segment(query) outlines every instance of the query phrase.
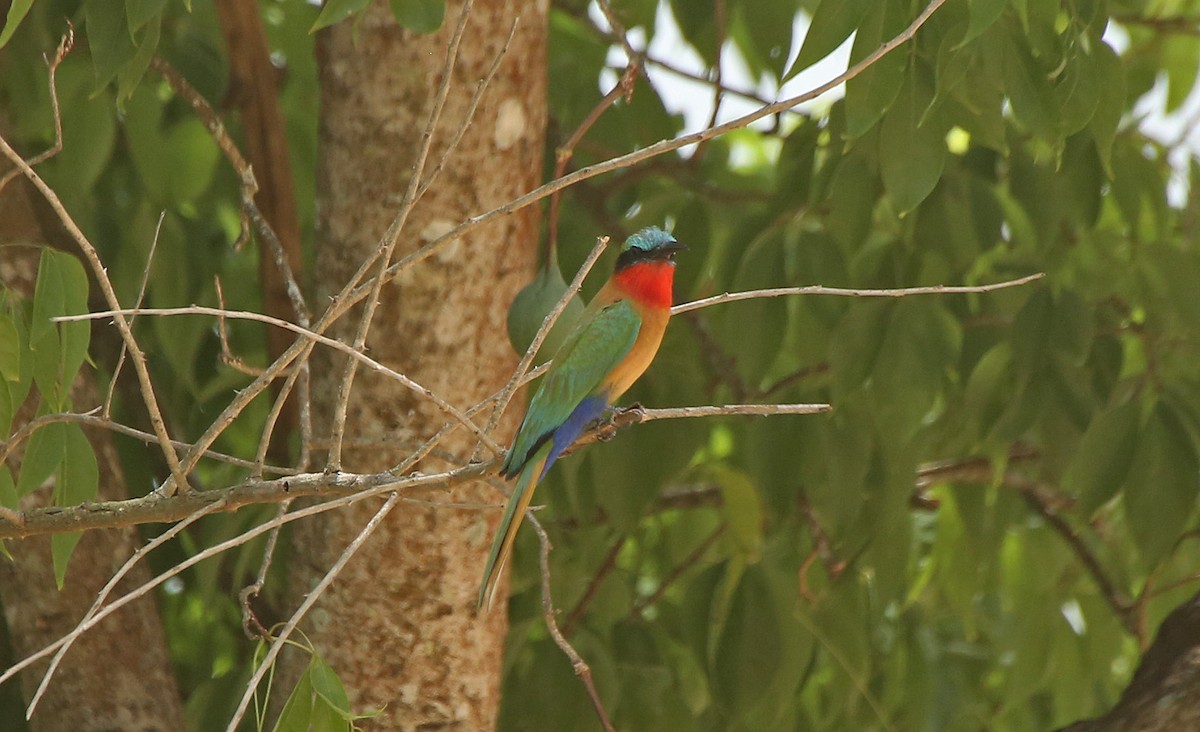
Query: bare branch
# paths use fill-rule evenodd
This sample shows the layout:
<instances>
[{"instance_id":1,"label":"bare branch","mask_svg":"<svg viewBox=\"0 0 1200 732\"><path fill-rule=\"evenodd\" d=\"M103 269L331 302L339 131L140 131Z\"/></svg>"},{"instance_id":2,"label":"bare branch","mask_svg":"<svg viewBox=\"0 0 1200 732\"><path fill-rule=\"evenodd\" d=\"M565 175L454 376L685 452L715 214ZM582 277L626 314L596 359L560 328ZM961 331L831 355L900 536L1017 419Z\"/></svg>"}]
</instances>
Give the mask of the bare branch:
<instances>
[{"instance_id":1,"label":"bare branch","mask_svg":"<svg viewBox=\"0 0 1200 732\"><path fill-rule=\"evenodd\" d=\"M1045 277L1045 273L1036 273L1019 278L996 283L974 286L955 286L939 285L920 287L881 289L864 289L815 286L773 288L736 292L728 292L678 305L672 307L672 314L675 315L719 304L759 298L767 298L798 295L830 295L860 297L886 297L891 298L924 295L973 294L984 293L1024 285Z\"/></svg>"},{"instance_id":2,"label":"bare branch","mask_svg":"<svg viewBox=\"0 0 1200 732\"><path fill-rule=\"evenodd\" d=\"M147 289L153 262L166 212L164 209L159 216L151 243L134 307L138 308L142 307ZM122 343L110 382L108 391L103 404L102 416L106 418L110 417L112 403L120 374L128 353L126 345ZM131 315L129 324L131 331L134 325L135 317Z\"/></svg>"},{"instance_id":3,"label":"bare branch","mask_svg":"<svg viewBox=\"0 0 1200 732\"><path fill-rule=\"evenodd\" d=\"M556 644L568 657L576 674L583 683L601 723L606 732L616 732L608 717L592 679L590 667L563 635L558 626L552 600L549 567L549 553L551 545L547 534L531 511L527 517L538 535L540 546L540 564L543 616L549 631Z\"/></svg>"},{"instance_id":4,"label":"bare branch","mask_svg":"<svg viewBox=\"0 0 1200 732\"><path fill-rule=\"evenodd\" d=\"M45 58L48 68L48 82L55 134L55 139L50 148L30 158L27 163L30 167L35 166L57 155L63 148L62 125L59 101L57 93L56 74L58 67L72 49L74 44L74 30L72 22L67 19L67 31L62 38L53 58ZM22 172L20 168L16 167L4 174L0 179L0 191L18 175Z\"/></svg>"},{"instance_id":5,"label":"bare branch","mask_svg":"<svg viewBox=\"0 0 1200 732\"><path fill-rule=\"evenodd\" d=\"M0 523L0 539L140 524L178 521L213 503L222 502L221 510L232 511L248 505L281 502L292 498L313 497L327 499L352 497L356 500L393 490L408 496L451 487L490 475L499 468L499 458L438 473L401 476L432 450L444 430L411 455L394 471L369 474L330 473L302 473L269 480L252 478L230 487L172 496L154 494L126 500L83 504L70 507L51 507L22 512L20 524ZM583 435L574 447L613 435L621 428L651 420L737 415L813 414L829 411L829 404L787 404L783 405L740 405L647 409L637 406L619 411L612 420L597 425Z\"/></svg>"}]
</instances>

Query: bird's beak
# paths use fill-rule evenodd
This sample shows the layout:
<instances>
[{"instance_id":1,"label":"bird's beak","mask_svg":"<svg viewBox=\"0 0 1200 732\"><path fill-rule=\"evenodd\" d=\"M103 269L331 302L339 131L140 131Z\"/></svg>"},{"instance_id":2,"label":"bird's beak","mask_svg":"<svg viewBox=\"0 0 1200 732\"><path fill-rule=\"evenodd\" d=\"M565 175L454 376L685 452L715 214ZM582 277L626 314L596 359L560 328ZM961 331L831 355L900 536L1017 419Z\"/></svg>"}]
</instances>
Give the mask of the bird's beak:
<instances>
[{"instance_id":1,"label":"bird's beak","mask_svg":"<svg viewBox=\"0 0 1200 732\"><path fill-rule=\"evenodd\" d=\"M659 250L669 255L673 255L677 252L687 250L688 246L676 241L665 245Z\"/></svg>"}]
</instances>

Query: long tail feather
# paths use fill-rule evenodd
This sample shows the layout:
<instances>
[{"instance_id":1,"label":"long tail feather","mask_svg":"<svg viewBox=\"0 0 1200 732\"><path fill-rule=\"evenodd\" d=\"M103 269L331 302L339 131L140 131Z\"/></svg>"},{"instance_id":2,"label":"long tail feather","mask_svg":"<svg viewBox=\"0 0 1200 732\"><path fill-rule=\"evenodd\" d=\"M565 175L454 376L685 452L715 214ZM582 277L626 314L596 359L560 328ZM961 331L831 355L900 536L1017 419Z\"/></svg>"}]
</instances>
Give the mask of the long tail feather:
<instances>
[{"instance_id":1,"label":"long tail feather","mask_svg":"<svg viewBox=\"0 0 1200 732\"><path fill-rule=\"evenodd\" d=\"M547 444L526 465L521 472L510 496L490 550L477 600L477 609L491 609L501 572L511 553L514 541L541 476L550 448Z\"/></svg>"}]
</instances>

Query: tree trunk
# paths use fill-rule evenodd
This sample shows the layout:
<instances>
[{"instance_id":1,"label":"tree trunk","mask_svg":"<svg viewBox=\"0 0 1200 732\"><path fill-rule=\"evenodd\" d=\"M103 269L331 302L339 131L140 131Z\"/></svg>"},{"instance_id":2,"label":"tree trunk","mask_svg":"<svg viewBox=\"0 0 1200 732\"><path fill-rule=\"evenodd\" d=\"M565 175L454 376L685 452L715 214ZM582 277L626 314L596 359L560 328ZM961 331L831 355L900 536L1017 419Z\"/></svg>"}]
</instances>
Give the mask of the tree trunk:
<instances>
[{"instance_id":1,"label":"tree trunk","mask_svg":"<svg viewBox=\"0 0 1200 732\"><path fill-rule=\"evenodd\" d=\"M79 638L55 674L30 723L33 730L179 730L184 728L182 708L161 620L152 594L128 605ZM72 631L101 588L141 543L136 527L115 530L86 532L69 561L63 590L56 589L49 536L8 543L15 561L0 560L0 596L16 659L27 656ZM24 179L12 181L0 197L0 243L48 241L36 222ZM29 247L0 246L0 272L5 286L32 298L39 251ZM99 501L126 498L125 483L109 433L89 430L88 434L100 467ZM74 402L85 409L98 402L92 375L85 368L73 387ZM20 674L26 701L32 696L48 664L48 659ZM144 561L131 571L117 591L138 586L151 577ZM47 486L25 497L20 508L27 509L46 504L51 489ZM16 420L30 418L28 404Z\"/></svg>"},{"instance_id":2,"label":"tree trunk","mask_svg":"<svg viewBox=\"0 0 1200 732\"><path fill-rule=\"evenodd\" d=\"M1077 722L1059 732L1171 732L1200 729L1200 593L1171 611L1160 627L1154 641L1144 655L1132 680L1116 706L1107 714L1096 719Z\"/></svg>"},{"instance_id":3,"label":"tree trunk","mask_svg":"<svg viewBox=\"0 0 1200 732\"><path fill-rule=\"evenodd\" d=\"M371 729L491 729L495 725L506 620L502 611L476 615L473 605L484 554L500 512L402 502L357 554L306 619L305 633L347 684L355 710L384 709L367 727ZM363 17L324 32L318 42L322 103L320 132L318 298L337 290L378 244L407 185L426 120L442 75L445 50L462 4L450 2L442 29L422 37L397 28L385 3L376 3ZM534 271L537 230L536 210L531 208L472 231L384 288L368 342L370 354L465 409L502 387L516 361L504 331L508 304ZM532 0L475 2L452 77L452 86L427 167L427 175L465 119L469 102L519 17L514 40L470 127L437 181L410 216L397 248L397 257L413 251L471 215L487 211L537 184L544 160L546 4ZM342 465L350 471L375 471L396 465L416 442L433 434L447 419L430 401L377 374L360 370L352 388ZM294 535L295 553L290 579L291 608L315 585L379 506L373 502L301 522ZM314 361L314 421L318 437L329 429L345 360L331 357ZM501 502L495 490L478 483L443 496L449 502ZM474 442L461 433L441 447L466 458ZM357 311L345 319L335 334L352 343ZM284 679L295 678L298 654L285 663ZM510 419L497 439L504 440L515 425Z\"/></svg>"}]
</instances>

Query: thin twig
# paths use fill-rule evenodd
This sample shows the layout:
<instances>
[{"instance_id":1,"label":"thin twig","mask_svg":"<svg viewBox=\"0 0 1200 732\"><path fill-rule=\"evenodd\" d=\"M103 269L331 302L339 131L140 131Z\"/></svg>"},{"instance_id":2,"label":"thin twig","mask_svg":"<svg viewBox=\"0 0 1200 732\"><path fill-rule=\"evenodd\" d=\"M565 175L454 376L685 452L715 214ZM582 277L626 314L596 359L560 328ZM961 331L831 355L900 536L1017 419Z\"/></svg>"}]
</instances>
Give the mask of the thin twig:
<instances>
[{"instance_id":1,"label":"thin twig","mask_svg":"<svg viewBox=\"0 0 1200 732\"><path fill-rule=\"evenodd\" d=\"M697 564L722 535L726 529L726 523L721 523L686 557L662 580L654 592L650 595L635 601L631 610L632 616L640 616L644 611L658 603L670 588L690 569Z\"/></svg>"},{"instance_id":2,"label":"thin twig","mask_svg":"<svg viewBox=\"0 0 1200 732\"><path fill-rule=\"evenodd\" d=\"M984 293L1024 285L1045 277L1045 273L1036 273L1019 278L985 285L971 286L953 286L939 285L919 287L880 289L843 288L819 286L791 287L774 288L724 293L674 306L671 312L675 315L719 304L761 298L801 295L828 295L862 297L886 297L891 298L924 295L967 294Z\"/></svg>"},{"instance_id":3,"label":"thin twig","mask_svg":"<svg viewBox=\"0 0 1200 732\"><path fill-rule=\"evenodd\" d=\"M55 139L51 146L41 153L30 158L27 163L30 167L35 166L59 154L63 148L62 125L59 101L57 93L56 78L56 73L59 66L72 49L74 42L74 31L73 24L68 19L66 32L60 41L54 56L50 58L45 58L48 68L48 82L52 112L52 116L55 132ZM0 192L21 172L19 167L10 170L0 178Z\"/></svg>"},{"instance_id":4,"label":"thin twig","mask_svg":"<svg viewBox=\"0 0 1200 732\"><path fill-rule=\"evenodd\" d=\"M136 308L142 307L147 290L152 266L166 212L164 209L160 213L147 257L145 267L134 306ZM110 417L112 404L119 376L127 356L127 347L122 343L106 397L103 403L102 416L106 418ZM134 327L135 317L130 317L130 329Z\"/></svg>"},{"instance_id":5,"label":"thin twig","mask_svg":"<svg viewBox=\"0 0 1200 732\"><path fill-rule=\"evenodd\" d=\"M562 629L564 636L568 637L572 636L575 628L582 619L588 607L595 597L600 587L616 566L617 559L626 542L626 536L621 536L615 541L581 597L567 617Z\"/></svg>"},{"instance_id":6,"label":"thin twig","mask_svg":"<svg viewBox=\"0 0 1200 732\"><path fill-rule=\"evenodd\" d=\"M540 545L540 564L543 616L547 627L553 640L569 659L575 673L583 683L601 723L606 732L615 732L594 684L589 666L565 637L558 626L552 600L549 565L550 540L544 529L533 514L529 512L527 516L538 536Z\"/></svg>"},{"instance_id":7,"label":"thin twig","mask_svg":"<svg viewBox=\"0 0 1200 732\"><path fill-rule=\"evenodd\" d=\"M55 413L44 415L24 424L21 429L0 443L3 447L0 461L2 465L14 446L28 437L38 428L54 422L75 423L105 429L134 438L148 444L155 444L157 439L155 435L114 421L94 413L96 408L86 413ZM200 455L241 468L252 469L258 467L255 462L213 450L206 450ZM262 466L264 471L278 475L291 475L299 473L299 469L272 465ZM172 439L172 445L181 450L190 450L195 448L194 444Z\"/></svg>"},{"instance_id":8,"label":"thin twig","mask_svg":"<svg viewBox=\"0 0 1200 732\"><path fill-rule=\"evenodd\" d=\"M1067 544L1096 584L1101 593L1125 628L1144 645L1144 636L1139 630L1132 604L1120 593L1100 562L1077 531L1065 520L1039 484L1016 476L1007 475L1002 482L1017 489L1028 505L1044 519Z\"/></svg>"},{"instance_id":9,"label":"thin twig","mask_svg":"<svg viewBox=\"0 0 1200 732\"><path fill-rule=\"evenodd\" d=\"M492 475L500 466L499 458L442 472L399 477L433 449L437 439L432 439L392 471L368 474L334 473L301 473L268 480L250 478L232 486L170 497L155 493L146 496L116 501L85 503L77 506L36 509L24 512L22 525L0 524L0 539L149 523L178 521L212 502L223 501L223 510L231 511L248 505L279 502L292 498L306 497L337 498L352 496L364 497L392 490L410 494L442 489ZM695 418L737 415L811 414L829 411L829 405L788 404L784 405L739 405L650 409L635 407L620 410L612 420L596 425L581 436L575 447L606 437L627 426L657 419Z\"/></svg>"},{"instance_id":10,"label":"thin twig","mask_svg":"<svg viewBox=\"0 0 1200 732\"><path fill-rule=\"evenodd\" d=\"M220 348L220 358L223 363L248 376L255 377L262 375L262 369L251 366L234 353L229 343L228 330L225 317L222 315L217 317L217 329ZM220 281L219 276L214 276L214 285L218 308L222 310L226 309L224 294Z\"/></svg>"},{"instance_id":11,"label":"thin twig","mask_svg":"<svg viewBox=\"0 0 1200 732\"><path fill-rule=\"evenodd\" d=\"M239 593L238 597L242 608L243 623L243 629L248 638L255 640L264 638L269 634L259 621L251 605L254 598L258 596L265 584L267 574L270 568L277 545L278 539L281 529L281 525L273 528L269 533L259 571L254 582L244 587ZM288 500L279 504L276 516L277 520L286 514L292 502Z\"/></svg>"}]
</instances>

